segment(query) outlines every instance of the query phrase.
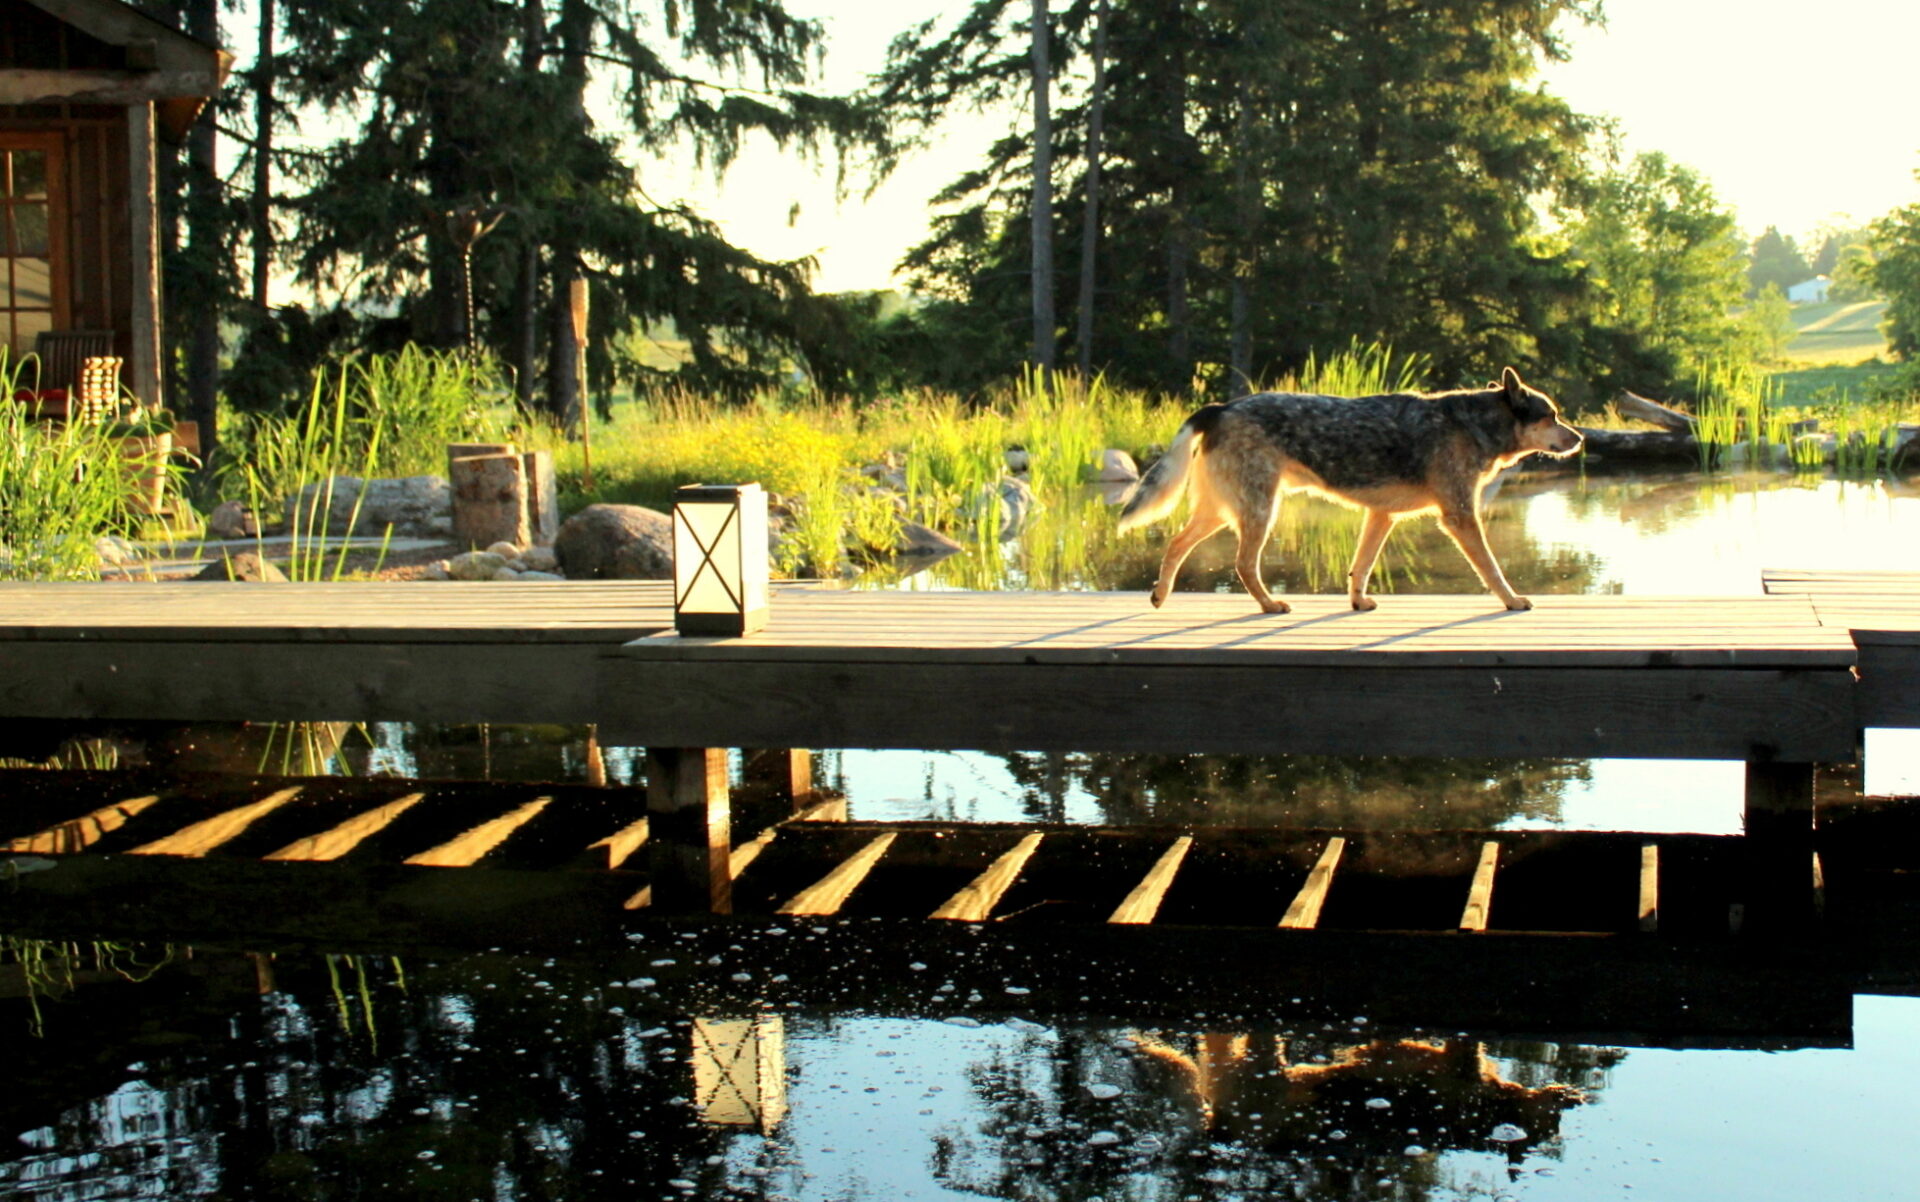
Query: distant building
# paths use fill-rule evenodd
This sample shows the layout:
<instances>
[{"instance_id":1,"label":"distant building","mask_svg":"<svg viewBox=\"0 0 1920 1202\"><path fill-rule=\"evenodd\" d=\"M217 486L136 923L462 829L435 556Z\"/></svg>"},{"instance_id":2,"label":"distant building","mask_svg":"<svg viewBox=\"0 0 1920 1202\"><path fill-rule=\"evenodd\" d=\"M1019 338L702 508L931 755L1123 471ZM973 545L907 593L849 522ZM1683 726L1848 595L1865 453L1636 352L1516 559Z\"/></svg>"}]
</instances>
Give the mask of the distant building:
<instances>
[{"instance_id":1,"label":"distant building","mask_svg":"<svg viewBox=\"0 0 1920 1202\"><path fill-rule=\"evenodd\" d=\"M1827 300L1832 281L1828 276L1820 275L1792 286L1786 290L1786 299L1793 304L1823 303Z\"/></svg>"}]
</instances>

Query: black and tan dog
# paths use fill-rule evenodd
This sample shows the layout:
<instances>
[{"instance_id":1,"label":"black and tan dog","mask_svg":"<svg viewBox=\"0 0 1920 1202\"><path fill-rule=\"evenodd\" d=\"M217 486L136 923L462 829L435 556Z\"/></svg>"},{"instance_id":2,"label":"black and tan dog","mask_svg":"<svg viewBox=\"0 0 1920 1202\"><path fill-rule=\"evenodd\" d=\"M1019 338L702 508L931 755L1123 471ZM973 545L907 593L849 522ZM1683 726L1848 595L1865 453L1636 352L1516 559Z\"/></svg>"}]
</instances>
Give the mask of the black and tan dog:
<instances>
[{"instance_id":1,"label":"black and tan dog","mask_svg":"<svg viewBox=\"0 0 1920 1202\"><path fill-rule=\"evenodd\" d=\"M1237 572L1245 587L1266 613L1286 613L1290 606L1268 593L1261 576L1260 558L1284 491L1310 491L1367 511L1349 577L1349 601L1355 610L1373 610L1377 604L1365 591L1383 542L1399 517L1433 512L1487 587L1510 610L1530 609L1532 603L1514 593L1487 546L1479 508L1483 489L1496 473L1535 453L1564 458L1581 448L1581 435L1561 420L1556 404L1509 369L1489 388L1432 394L1392 394L1353 398L1268 392L1203 407L1183 424L1168 453L1150 468L1124 502L1118 526L1123 531L1169 516L1191 478L1194 501L1192 518L1167 546L1150 601L1162 605L1184 560L1197 544L1227 526L1238 532Z\"/></svg>"}]
</instances>

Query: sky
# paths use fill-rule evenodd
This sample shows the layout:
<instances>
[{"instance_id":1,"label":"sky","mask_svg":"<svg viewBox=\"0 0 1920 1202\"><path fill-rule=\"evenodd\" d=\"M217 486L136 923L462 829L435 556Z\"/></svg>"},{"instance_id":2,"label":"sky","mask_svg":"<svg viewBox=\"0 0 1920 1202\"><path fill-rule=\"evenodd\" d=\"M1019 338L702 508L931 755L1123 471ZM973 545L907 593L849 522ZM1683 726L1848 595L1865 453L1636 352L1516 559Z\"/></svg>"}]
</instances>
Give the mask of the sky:
<instances>
[{"instance_id":1,"label":"sky","mask_svg":"<svg viewBox=\"0 0 1920 1202\"><path fill-rule=\"evenodd\" d=\"M1823 225L1866 222L1920 198L1920 125L1911 80L1914 53L1920 46L1920 0L1610 0L1606 0L1605 28L1567 27L1573 59L1546 67L1544 83L1579 111L1616 120L1625 152L1660 151L1702 173L1751 235L1773 224L1813 251ZM818 255L816 286L826 292L889 287L893 265L927 230L926 199L977 159L994 138L1025 120L1022 113L956 114L933 147L908 162L872 196L835 200L831 169L818 172L760 146L749 150L719 184L689 169L658 164L642 167L642 179L655 199L682 198L720 222L734 240L759 254L782 258ZM969 7L967 0L788 0L789 11L823 20L830 34L825 87L852 87L883 62L887 44L896 33L929 16L951 19Z\"/></svg>"}]
</instances>

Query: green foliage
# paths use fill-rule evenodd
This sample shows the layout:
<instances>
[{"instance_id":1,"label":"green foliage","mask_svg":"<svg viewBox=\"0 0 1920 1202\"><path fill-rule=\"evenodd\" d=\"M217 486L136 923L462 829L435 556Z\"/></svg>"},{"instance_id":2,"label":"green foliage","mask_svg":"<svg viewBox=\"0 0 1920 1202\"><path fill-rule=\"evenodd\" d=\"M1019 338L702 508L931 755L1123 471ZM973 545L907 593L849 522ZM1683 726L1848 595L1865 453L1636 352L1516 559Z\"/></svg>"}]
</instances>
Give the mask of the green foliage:
<instances>
[{"instance_id":1,"label":"green foliage","mask_svg":"<svg viewBox=\"0 0 1920 1202\"><path fill-rule=\"evenodd\" d=\"M1745 336L1729 311L1742 295L1745 262L1732 213L1721 205L1708 182L1698 173L1659 154L1641 154L1628 167L1601 174L1569 236L1574 250L1586 264L1591 291L1588 312L1595 334L1588 342L1588 375L1602 396L1622 387L1653 391L1694 376L1708 364L1742 355Z\"/></svg>"},{"instance_id":2,"label":"green foliage","mask_svg":"<svg viewBox=\"0 0 1920 1202\"><path fill-rule=\"evenodd\" d=\"M1743 314L1742 323L1754 343L1768 362L1778 362L1784 358L1787 345L1797 333L1791 306L1777 284L1768 283Z\"/></svg>"},{"instance_id":3,"label":"green foliage","mask_svg":"<svg viewBox=\"0 0 1920 1202\"><path fill-rule=\"evenodd\" d=\"M1813 278L1817 274L1804 257L1791 237L1783 235L1771 225L1753 242L1747 274L1747 296L1758 296L1770 285L1784 291L1792 286Z\"/></svg>"},{"instance_id":4,"label":"green foliage","mask_svg":"<svg viewBox=\"0 0 1920 1202\"><path fill-rule=\"evenodd\" d=\"M823 45L823 25L790 15L777 0L742 5L538 0L508 5L482 0L287 0L283 10L287 46L276 87L282 103L345 122L351 133L316 149L285 153L278 163L301 186L285 204L294 229L284 254L303 282L340 289L351 304L390 307L412 337L446 347L464 341L466 267L448 215L456 210L499 218L498 229L471 244L471 279L479 336L510 364L523 403L544 392L557 417L574 391L574 354L565 307L569 282L584 275L592 291L589 381L596 391L651 379L655 369L619 353L631 328L671 319L689 346L679 379L738 398L773 380L793 358L829 353L838 328L807 287L809 263L766 261L726 242L715 225L683 205L657 202L638 187L631 147L649 156L682 150L719 171L754 132L806 155L891 154L884 116L870 104L806 90ZM588 98L615 97L631 140L596 131ZM244 395L286 395L265 348ZM297 379L298 338L283 338Z\"/></svg>"},{"instance_id":5,"label":"green foliage","mask_svg":"<svg viewBox=\"0 0 1920 1202\"><path fill-rule=\"evenodd\" d=\"M1873 224L1873 248L1876 256L1870 272L1874 286L1888 299L1885 330L1890 349L1899 358L1910 361L1920 357L1920 203L1899 208Z\"/></svg>"},{"instance_id":6,"label":"green foliage","mask_svg":"<svg viewBox=\"0 0 1920 1202\"><path fill-rule=\"evenodd\" d=\"M1528 83L1538 59L1560 54L1554 22L1588 9L1549 0L1480 0L1445 6L1244 2L1197 6L1165 0L1135 0L1112 8L1092 359L1119 386L1174 391L1200 376L1225 391L1236 374L1272 380L1300 367L1316 348L1342 347L1357 334L1427 356L1441 382L1481 380L1502 366L1582 362L1584 281L1575 256L1548 237L1541 213L1565 211L1584 195L1589 122ZM974 339L1018 341L1027 316L1027 172L1033 149L1025 131L1009 136L937 198L934 235L905 260L919 290L962 303ZM923 28L897 42L881 94L912 98L929 119L960 104L1014 93L1022 83L1017 6L981 0L944 34ZM1079 269L1086 97L1071 93L1071 65L1086 53L1093 5L1074 4L1057 16L1053 39L1064 101L1055 127L1057 279L1073 279ZM1062 329L1078 329L1077 313L1061 312Z\"/></svg>"},{"instance_id":7,"label":"green foliage","mask_svg":"<svg viewBox=\"0 0 1920 1202\"><path fill-rule=\"evenodd\" d=\"M141 519L133 507L120 440L102 423L44 423L31 420L27 406L11 401L22 371L0 346L0 446L0 580L67 580L96 578L100 559L94 543L101 534L131 532Z\"/></svg>"}]
</instances>

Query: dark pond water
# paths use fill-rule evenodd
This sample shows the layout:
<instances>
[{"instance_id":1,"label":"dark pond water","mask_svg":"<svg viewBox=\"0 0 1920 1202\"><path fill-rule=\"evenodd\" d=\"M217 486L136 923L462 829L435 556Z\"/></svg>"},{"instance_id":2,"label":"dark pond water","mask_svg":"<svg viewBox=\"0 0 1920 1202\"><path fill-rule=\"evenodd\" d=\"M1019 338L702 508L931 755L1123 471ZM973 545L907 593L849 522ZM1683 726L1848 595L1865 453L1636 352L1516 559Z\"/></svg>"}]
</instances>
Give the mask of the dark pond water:
<instances>
[{"instance_id":1,"label":"dark pond water","mask_svg":"<svg viewBox=\"0 0 1920 1202\"><path fill-rule=\"evenodd\" d=\"M924 986L909 1005L789 997L750 939L721 932L652 932L622 947L550 956L167 948L11 943L0 1003L8 1066L0 1103L0 1196L45 1199L653 1198L1162 1200L1207 1199L1904 1199L1916 1196L1908 1144L1920 1071L1920 998L1859 995L1817 1030L1733 1048L1644 1046L1674 1040L1606 1029L1546 1042L1532 1029L1437 1028L1402 996L1390 1021L1363 1000L1287 994L1222 1013L1218 1000L1196 995L1171 1012L1130 1013L1090 980L1080 1006L1024 1009L1020 973L943 991L937 958L867 963L862 971ZM934 754L826 750L817 769L862 818L1737 831L1739 766L1637 761L1503 761ZM1756 594L1761 567L1920 569L1920 495L1878 483L1558 477L1512 481L1493 520L1495 549L1521 591ZM582 731L535 728L424 730L384 725L347 735L338 762L350 770L454 778L578 780L586 774ZM259 732L203 731L143 737L135 749L157 763L251 771L262 767ZM1389 582L1402 591L1473 591L1463 564L1427 530L1404 530L1388 548ZM1344 545L1306 532L1272 574L1293 591L1332 589ZM1920 750L1910 738L1875 735L1864 771L1874 791L1920 793ZM1145 589L1157 547L1147 539L1085 565L1089 585ZM1224 580L1224 547L1194 567L1196 588ZM614 780L638 777L631 752L607 750Z\"/></svg>"}]
</instances>

